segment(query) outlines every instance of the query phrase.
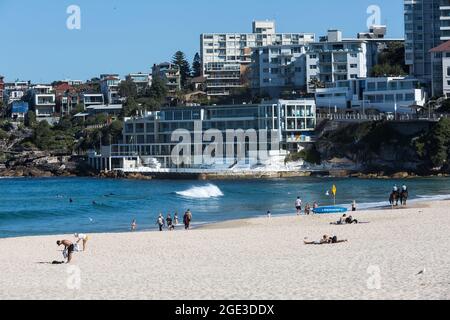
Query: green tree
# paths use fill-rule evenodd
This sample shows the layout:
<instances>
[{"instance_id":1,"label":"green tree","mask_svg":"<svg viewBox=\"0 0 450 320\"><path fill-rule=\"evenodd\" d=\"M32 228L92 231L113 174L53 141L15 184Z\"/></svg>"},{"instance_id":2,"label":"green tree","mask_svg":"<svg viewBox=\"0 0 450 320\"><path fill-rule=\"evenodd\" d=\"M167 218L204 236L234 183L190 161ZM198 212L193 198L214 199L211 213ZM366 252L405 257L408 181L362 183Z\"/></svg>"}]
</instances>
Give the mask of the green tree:
<instances>
[{"instance_id":1,"label":"green tree","mask_svg":"<svg viewBox=\"0 0 450 320\"><path fill-rule=\"evenodd\" d=\"M31 111L29 111L26 116L25 121L25 125L28 127L34 127L36 124L36 116L35 112Z\"/></svg>"},{"instance_id":2,"label":"green tree","mask_svg":"<svg viewBox=\"0 0 450 320\"><path fill-rule=\"evenodd\" d=\"M167 86L166 85L164 81L158 76L157 76L153 78L152 83L145 96L157 102L161 103L161 104L165 102L168 92Z\"/></svg>"},{"instance_id":3,"label":"green tree","mask_svg":"<svg viewBox=\"0 0 450 320\"><path fill-rule=\"evenodd\" d=\"M138 111L142 110L142 109L139 103L132 97L128 98L124 106L123 111L123 116L126 117L135 116Z\"/></svg>"},{"instance_id":4,"label":"green tree","mask_svg":"<svg viewBox=\"0 0 450 320\"><path fill-rule=\"evenodd\" d=\"M121 82L119 86L119 94L123 97L132 98L136 98L138 94L136 84L130 79L126 79L126 80Z\"/></svg>"},{"instance_id":5,"label":"green tree","mask_svg":"<svg viewBox=\"0 0 450 320\"><path fill-rule=\"evenodd\" d=\"M398 41L388 43L386 48L381 51L378 56L378 60L377 65L374 66L372 70L372 76L378 77L379 76L403 76L408 74L408 68L405 64L405 50L404 43Z\"/></svg>"},{"instance_id":6,"label":"green tree","mask_svg":"<svg viewBox=\"0 0 450 320\"><path fill-rule=\"evenodd\" d=\"M441 167L448 163L449 158L450 146L450 119L446 118L442 118L429 132L417 140L415 144L418 153L420 157L430 162L433 167Z\"/></svg>"},{"instance_id":7,"label":"green tree","mask_svg":"<svg viewBox=\"0 0 450 320\"><path fill-rule=\"evenodd\" d=\"M0 117L4 117L6 113L6 109L4 104L3 101L0 101Z\"/></svg>"},{"instance_id":8,"label":"green tree","mask_svg":"<svg viewBox=\"0 0 450 320\"><path fill-rule=\"evenodd\" d=\"M402 68L400 65L380 64L376 65L372 68L372 76L376 77L395 76L403 76L407 74Z\"/></svg>"},{"instance_id":9,"label":"green tree","mask_svg":"<svg viewBox=\"0 0 450 320\"><path fill-rule=\"evenodd\" d=\"M172 61L172 63L178 66L180 70L181 80L181 84L182 88L185 88L187 84L187 80L190 76L191 74L191 70L189 62L186 59L185 54L181 51L177 51L174 55Z\"/></svg>"},{"instance_id":10,"label":"green tree","mask_svg":"<svg viewBox=\"0 0 450 320\"><path fill-rule=\"evenodd\" d=\"M199 53L196 53L194 57L194 59L192 65L192 75L193 77L197 77L201 76L202 72L202 68L201 59Z\"/></svg>"}]
</instances>

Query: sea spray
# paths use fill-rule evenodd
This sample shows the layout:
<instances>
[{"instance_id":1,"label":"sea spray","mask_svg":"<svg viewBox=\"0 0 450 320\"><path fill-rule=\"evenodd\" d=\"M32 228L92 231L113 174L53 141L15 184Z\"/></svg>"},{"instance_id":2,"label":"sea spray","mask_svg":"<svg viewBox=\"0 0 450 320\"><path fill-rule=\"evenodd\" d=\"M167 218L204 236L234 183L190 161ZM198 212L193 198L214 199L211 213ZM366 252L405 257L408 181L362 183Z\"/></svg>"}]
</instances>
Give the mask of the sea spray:
<instances>
[{"instance_id":1,"label":"sea spray","mask_svg":"<svg viewBox=\"0 0 450 320\"><path fill-rule=\"evenodd\" d=\"M199 199L203 199L216 198L224 196L224 195L220 189L216 186L212 184L207 184L209 185L198 187L192 187L189 189L184 191L178 192L175 193L178 195L187 198Z\"/></svg>"}]
</instances>

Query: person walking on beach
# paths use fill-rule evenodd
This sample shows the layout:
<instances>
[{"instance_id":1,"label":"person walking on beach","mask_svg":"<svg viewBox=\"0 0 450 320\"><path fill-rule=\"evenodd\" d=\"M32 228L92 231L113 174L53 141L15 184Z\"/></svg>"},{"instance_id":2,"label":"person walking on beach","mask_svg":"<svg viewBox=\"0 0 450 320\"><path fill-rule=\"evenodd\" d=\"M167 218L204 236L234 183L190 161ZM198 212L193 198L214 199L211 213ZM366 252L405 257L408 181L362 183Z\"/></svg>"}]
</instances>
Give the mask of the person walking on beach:
<instances>
[{"instance_id":1,"label":"person walking on beach","mask_svg":"<svg viewBox=\"0 0 450 320\"><path fill-rule=\"evenodd\" d=\"M174 216L174 223L173 221L174 225L174 226L178 226L179 224L179 220L177 211Z\"/></svg>"},{"instance_id":2,"label":"person walking on beach","mask_svg":"<svg viewBox=\"0 0 450 320\"><path fill-rule=\"evenodd\" d=\"M136 219L134 219L131 224L131 232L135 232L137 229L137 224Z\"/></svg>"},{"instance_id":3,"label":"person walking on beach","mask_svg":"<svg viewBox=\"0 0 450 320\"><path fill-rule=\"evenodd\" d=\"M169 213L166 219L166 224L169 231L173 231L174 229L173 221L171 217L171 214Z\"/></svg>"},{"instance_id":4,"label":"person walking on beach","mask_svg":"<svg viewBox=\"0 0 450 320\"><path fill-rule=\"evenodd\" d=\"M185 230L189 230L190 229L190 225L192 220L192 214L190 210L188 209L185 213L183 219L183 221L185 226Z\"/></svg>"},{"instance_id":5,"label":"person walking on beach","mask_svg":"<svg viewBox=\"0 0 450 320\"><path fill-rule=\"evenodd\" d=\"M78 244L81 240L83 244L83 251L87 251L86 250L87 243L89 239L89 236L85 234L81 234L75 233L75 235L74 235L77 240L76 243Z\"/></svg>"},{"instance_id":6,"label":"person walking on beach","mask_svg":"<svg viewBox=\"0 0 450 320\"><path fill-rule=\"evenodd\" d=\"M357 206L356 201L353 201L352 206L352 212L356 212L357 210Z\"/></svg>"},{"instance_id":7,"label":"person walking on beach","mask_svg":"<svg viewBox=\"0 0 450 320\"><path fill-rule=\"evenodd\" d=\"M67 240L59 240L55 243L57 243L58 247L62 245L64 246L63 255L64 258L67 259L67 264L68 264L72 261L72 257L73 253L75 250L74 244L71 241Z\"/></svg>"},{"instance_id":8,"label":"person walking on beach","mask_svg":"<svg viewBox=\"0 0 450 320\"><path fill-rule=\"evenodd\" d=\"M158 218L156 223L159 227L159 230L160 232L163 231L163 226L164 228L165 221L162 214L160 214Z\"/></svg>"},{"instance_id":9,"label":"person walking on beach","mask_svg":"<svg viewBox=\"0 0 450 320\"><path fill-rule=\"evenodd\" d=\"M300 197L297 197L297 199L295 203L295 206L297 211L297 215L298 217L301 213L302 209L302 201Z\"/></svg>"}]
</instances>

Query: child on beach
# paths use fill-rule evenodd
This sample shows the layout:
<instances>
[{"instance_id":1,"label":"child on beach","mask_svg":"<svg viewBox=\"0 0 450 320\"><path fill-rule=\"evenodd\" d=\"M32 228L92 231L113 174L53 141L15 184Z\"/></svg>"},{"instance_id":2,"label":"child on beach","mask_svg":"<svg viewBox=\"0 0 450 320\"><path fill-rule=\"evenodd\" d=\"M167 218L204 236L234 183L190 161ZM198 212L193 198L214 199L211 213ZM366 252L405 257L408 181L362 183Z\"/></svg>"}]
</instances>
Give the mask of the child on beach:
<instances>
[{"instance_id":1,"label":"child on beach","mask_svg":"<svg viewBox=\"0 0 450 320\"><path fill-rule=\"evenodd\" d=\"M136 220L135 218L132 222L131 227L131 231L134 232L137 230L137 225Z\"/></svg>"},{"instance_id":2,"label":"child on beach","mask_svg":"<svg viewBox=\"0 0 450 320\"><path fill-rule=\"evenodd\" d=\"M357 206L356 201L353 201L352 206L352 212L356 212L357 210Z\"/></svg>"},{"instance_id":3,"label":"child on beach","mask_svg":"<svg viewBox=\"0 0 450 320\"><path fill-rule=\"evenodd\" d=\"M310 215L311 213L311 208L310 204L306 204L305 209L305 215Z\"/></svg>"}]
</instances>

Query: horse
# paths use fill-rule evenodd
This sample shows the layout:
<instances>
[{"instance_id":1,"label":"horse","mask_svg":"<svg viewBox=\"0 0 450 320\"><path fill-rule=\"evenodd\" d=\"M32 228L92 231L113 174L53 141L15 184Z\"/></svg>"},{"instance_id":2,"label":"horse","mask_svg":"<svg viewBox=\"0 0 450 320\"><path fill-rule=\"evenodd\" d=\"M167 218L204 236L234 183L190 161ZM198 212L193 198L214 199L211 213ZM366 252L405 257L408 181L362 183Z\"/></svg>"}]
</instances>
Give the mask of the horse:
<instances>
[{"instance_id":1,"label":"horse","mask_svg":"<svg viewBox=\"0 0 450 320\"><path fill-rule=\"evenodd\" d=\"M402 206L406 206L407 205L407 201L409 196L409 194L407 190L403 190L400 194L400 202Z\"/></svg>"},{"instance_id":2,"label":"horse","mask_svg":"<svg viewBox=\"0 0 450 320\"><path fill-rule=\"evenodd\" d=\"M389 201L392 206L398 206L400 198L400 193L397 191L393 191L390 196Z\"/></svg>"}]
</instances>

